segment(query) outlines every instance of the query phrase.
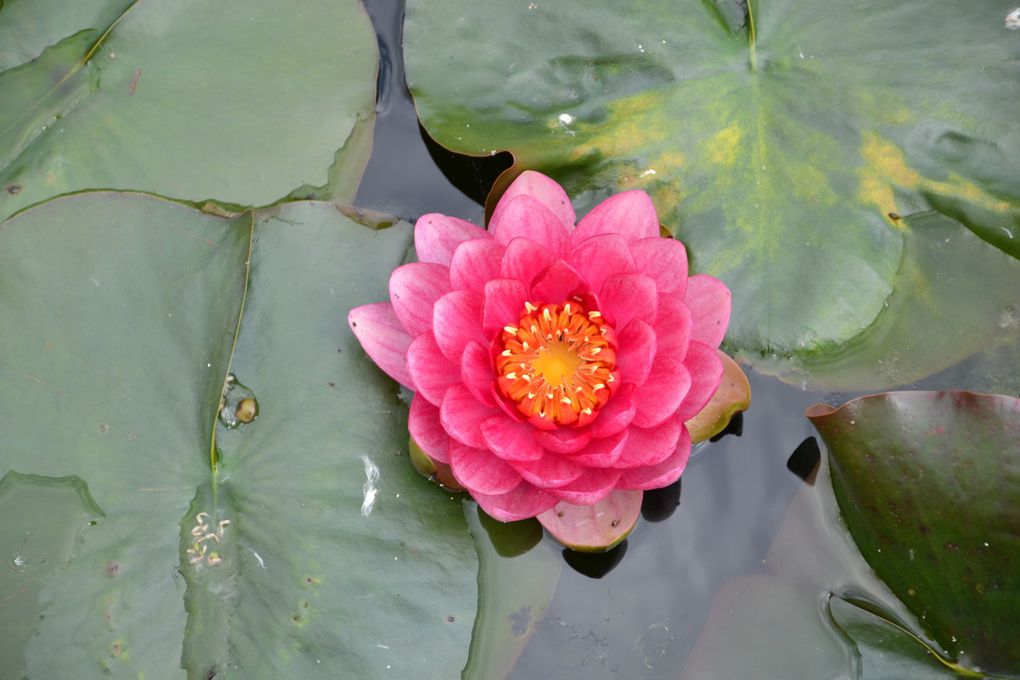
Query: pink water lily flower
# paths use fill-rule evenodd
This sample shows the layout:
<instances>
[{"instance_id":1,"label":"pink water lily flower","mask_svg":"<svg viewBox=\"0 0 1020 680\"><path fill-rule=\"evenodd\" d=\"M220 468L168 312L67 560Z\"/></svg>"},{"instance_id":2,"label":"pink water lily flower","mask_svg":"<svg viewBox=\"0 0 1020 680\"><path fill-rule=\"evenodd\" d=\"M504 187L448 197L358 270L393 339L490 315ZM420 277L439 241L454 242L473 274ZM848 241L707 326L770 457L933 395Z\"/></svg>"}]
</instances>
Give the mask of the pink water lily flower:
<instances>
[{"instance_id":1,"label":"pink water lily flower","mask_svg":"<svg viewBox=\"0 0 1020 680\"><path fill-rule=\"evenodd\" d=\"M653 489L671 484L682 475L692 443L684 423L707 404L720 383L723 368L715 350L725 334L730 312L730 292L723 283L707 275L688 276L686 249L678 240L661 237L657 215L649 196L641 191L620 192L595 207L578 224L566 193L553 179L529 170L518 177L496 205L488 230L449 216L431 213L418 219L413 236L419 261L396 268L389 281L390 301L352 309L348 323L370 357L392 378L415 392L408 417L411 437L432 460L449 465L455 478L491 516L506 522L536 516L561 503L592 505L618 489Z\"/></svg>"}]
</instances>

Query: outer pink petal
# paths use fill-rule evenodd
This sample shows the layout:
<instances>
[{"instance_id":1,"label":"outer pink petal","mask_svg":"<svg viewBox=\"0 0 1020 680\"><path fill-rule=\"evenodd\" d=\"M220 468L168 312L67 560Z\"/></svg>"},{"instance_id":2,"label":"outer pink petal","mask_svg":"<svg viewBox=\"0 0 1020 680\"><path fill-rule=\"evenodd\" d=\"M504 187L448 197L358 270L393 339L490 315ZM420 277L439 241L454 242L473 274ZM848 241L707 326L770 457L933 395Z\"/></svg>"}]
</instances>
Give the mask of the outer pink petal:
<instances>
[{"instance_id":1,"label":"outer pink petal","mask_svg":"<svg viewBox=\"0 0 1020 680\"><path fill-rule=\"evenodd\" d=\"M460 369L442 354L431 332L427 332L418 336L410 345L407 352L407 364L413 383L414 390L437 407L441 405L447 389L451 386L460 382Z\"/></svg>"},{"instance_id":2,"label":"outer pink petal","mask_svg":"<svg viewBox=\"0 0 1020 680\"><path fill-rule=\"evenodd\" d=\"M559 488L549 490L551 494L555 495L561 500L578 505L591 505L606 497L612 492L621 476L621 471L611 468L586 468L584 474L569 484Z\"/></svg>"},{"instance_id":3,"label":"outer pink petal","mask_svg":"<svg viewBox=\"0 0 1020 680\"><path fill-rule=\"evenodd\" d=\"M588 284L592 291L600 290L605 280L610 276L616 274L628 274L636 272L635 262L625 240L617 234L603 234L591 238L575 246L567 256L566 261Z\"/></svg>"},{"instance_id":4,"label":"outer pink petal","mask_svg":"<svg viewBox=\"0 0 1020 680\"><path fill-rule=\"evenodd\" d=\"M568 196L562 187L548 176L535 171L528 170L519 175L504 193L493 212L493 223L499 215L504 206L514 198L520 195L528 195L543 204L564 226L568 230L573 230L576 219L575 212Z\"/></svg>"},{"instance_id":5,"label":"outer pink petal","mask_svg":"<svg viewBox=\"0 0 1020 680\"><path fill-rule=\"evenodd\" d=\"M415 394L412 400L409 413L408 428L410 435L417 445L433 460L444 463L449 463L449 448L450 438L441 425L439 408L430 403L421 394Z\"/></svg>"},{"instance_id":6,"label":"outer pink petal","mask_svg":"<svg viewBox=\"0 0 1020 680\"><path fill-rule=\"evenodd\" d=\"M635 417L637 407L634 397L635 388L633 384L627 383L622 385L609 401L599 412L597 417L590 426L592 435L597 438L607 437L617 433L629 426Z\"/></svg>"},{"instance_id":7,"label":"outer pink petal","mask_svg":"<svg viewBox=\"0 0 1020 680\"><path fill-rule=\"evenodd\" d=\"M460 377L463 383L477 400L488 406L494 407L496 403L493 393L493 388L495 377L489 353L483 346L475 342L471 342L466 346L461 359L460 372Z\"/></svg>"},{"instance_id":8,"label":"outer pink petal","mask_svg":"<svg viewBox=\"0 0 1020 680\"><path fill-rule=\"evenodd\" d=\"M623 452L626 442L629 438L628 429L612 436L593 440L590 445L581 452L569 457L571 461L576 462L587 467L615 467Z\"/></svg>"},{"instance_id":9,"label":"outer pink petal","mask_svg":"<svg viewBox=\"0 0 1020 680\"><path fill-rule=\"evenodd\" d=\"M687 288L688 276L688 261L685 247L679 240L657 237L642 239L629 245L637 270L655 281L659 293L672 293L682 299Z\"/></svg>"},{"instance_id":10,"label":"outer pink petal","mask_svg":"<svg viewBox=\"0 0 1020 680\"><path fill-rule=\"evenodd\" d=\"M618 336L619 346L617 353L617 365L620 371L620 380L640 385L646 381L656 354L657 343L654 330L645 322L635 318Z\"/></svg>"},{"instance_id":11,"label":"outer pink petal","mask_svg":"<svg viewBox=\"0 0 1020 680\"><path fill-rule=\"evenodd\" d=\"M487 239L492 238L484 229L464 220L436 213L422 215L416 222L414 232L415 248L419 262L435 263L448 266L458 245L465 241L475 239Z\"/></svg>"},{"instance_id":12,"label":"outer pink petal","mask_svg":"<svg viewBox=\"0 0 1020 680\"><path fill-rule=\"evenodd\" d=\"M481 292L486 282L498 276L504 250L504 246L489 239L475 239L461 244L454 253L450 266L450 281L452 289L463 289Z\"/></svg>"},{"instance_id":13,"label":"outer pink petal","mask_svg":"<svg viewBox=\"0 0 1020 680\"><path fill-rule=\"evenodd\" d=\"M573 295L586 292L588 288L582 278L570 267L564 261L558 260L553 263L536 281L532 287L530 298L532 302L540 303L557 304L564 302Z\"/></svg>"},{"instance_id":14,"label":"outer pink petal","mask_svg":"<svg viewBox=\"0 0 1020 680\"><path fill-rule=\"evenodd\" d=\"M674 416L667 419L661 424L652 428L643 428L632 426L628 431L629 435L622 454L614 466L621 469L647 466L657 464L669 458L676 450L681 434L684 430L683 420Z\"/></svg>"},{"instance_id":15,"label":"outer pink petal","mask_svg":"<svg viewBox=\"0 0 1020 680\"><path fill-rule=\"evenodd\" d=\"M665 460L657 464L624 470L617 484L618 488L625 489L639 489L644 490L661 488L675 482L680 477L686 466L689 459L691 448L690 435L684 427L676 448L672 455Z\"/></svg>"},{"instance_id":16,"label":"outer pink petal","mask_svg":"<svg viewBox=\"0 0 1020 680\"><path fill-rule=\"evenodd\" d=\"M432 328L433 316L433 308L437 300L450 291L449 269L443 265L417 262L401 266L392 273L389 283L389 291L394 310L406 329L412 336L416 336Z\"/></svg>"},{"instance_id":17,"label":"outer pink petal","mask_svg":"<svg viewBox=\"0 0 1020 680\"><path fill-rule=\"evenodd\" d=\"M516 324L521 317L528 294L528 290L521 281L514 279L496 279L487 282L484 287L483 320L482 327L486 337L494 337L501 329L510 324Z\"/></svg>"},{"instance_id":18,"label":"outer pink petal","mask_svg":"<svg viewBox=\"0 0 1020 680\"><path fill-rule=\"evenodd\" d=\"M517 236L527 238L545 247L560 258L564 255L570 240L568 228L545 205L528 195L517 195L502 205L498 214L494 214L489 226L489 231L497 242L506 245Z\"/></svg>"},{"instance_id":19,"label":"outer pink petal","mask_svg":"<svg viewBox=\"0 0 1020 680\"><path fill-rule=\"evenodd\" d=\"M658 304L658 296L654 281L646 276L635 274L619 274L608 277L598 294L600 310L609 322L619 331L623 330L632 319L640 319L651 325L655 322Z\"/></svg>"},{"instance_id":20,"label":"outer pink petal","mask_svg":"<svg viewBox=\"0 0 1020 680\"><path fill-rule=\"evenodd\" d=\"M511 461L513 466L526 481L540 488L547 488L560 487L576 480L584 473L585 468L568 457L547 451L545 451L541 459L534 461Z\"/></svg>"},{"instance_id":21,"label":"outer pink petal","mask_svg":"<svg viewBox=\"0 0 1020 680\"><path fill-rule=\"evenodd\" d=\"M680 298L668 294L659 296L659 304L654 328L656 333L657 343L657 350L660 355L667 355L677 358L686 356L691 336L692 323L690 311Z\"/></svg>"},{"instance_id":22,"label":"outer pink petal","mask_svg":"<svg viewBox=\"0 0 1020 680\"><path fill-rule=\"evenodd\" d=\"M480 427L483 421L499 413L497 409L488 407L477 401L463 385L455 385L448 389L440 409L440 417L443 428L455 440L467 446L475 448L486 448L486 443Z\"/></svg>"},{"instance_id":23,"label":"outer pink petal","mask_svg":"<svg viewBox=\"0 0 1020 680\"><path fill-rule=\"evenodd\" d=\"M452 441L450 448L450 464L455 479L465 488L472 492L494 495L506 493L517 487L522 482L521 477L509 464L495 456L491 451L466 446Z\"/></svg>"},{"instance_id":24,"label":"outer pink petal","mask_svg":"<svg viewBox=\"0 0 1020 680\"><path fill-rule=\"evenodd\" d=\"M535 429L524 423L516 422L502 415L497 415L487 419L481 423L481 431L487 445L496 455L505 460L512 461L537 461L543 457L543 450L535 440L533 433Z\"/></svg>"},{"instance_id":25,"label":"outer pink petal","mask_svg":"<svg viewBox=\"0 0 1020 680\"><path fill-rule=\"evenodd\" d=\"M486 344L481 325L482 295L473 291L452 291L441 298L434 304L432 329L440 349L449 360L459 365L462 353L467 344L472 341Z\"/></svg>"},{"instance_id":26,"label":"outer pink petal","mask_svg":"<svg viewBox=\"0 0 1020 680\"><path fill-rule=\"evenodd\" d=\"M731 305L731 292L720 280L710 276L701 274L690 277L684 301L691 313L693 323L692 338L714 348L718 347L725 335L730 315Z\"/></svg>"},{"instance_id":27,"label":"outer pink petal","mask_svg":"<svg viewBox=\"0 0 1020 680\"><path fill-rule=\"evenodd\" d=\"M500 277L518 279L530 288L537 276L548 268L556 258L549 250L529 239L523 238L515 238L507 245L500 268Z\"/></svg>"},{"instance_id":28,"label":"outer pink petal","mask_svg":"<svg viewBox=\"0 0 1020 680\"><path fill-rule=\"evenodd\" d=\"M642 239L659 236L659 220L649 195L639 189L615 194L592 209L578 224L573 236L573 243L578 244L587 239L600 234L609 233L619 234L629 243Z\"/></svg>"},{"instance_id":29,"label":"outer pink petal","mask_svg":"<svg viewBox=\"0 0 1020 680\"><path fill-rule=\"evenodd\" d=\"M661 423L676 411L689 390L692 380L682 361L673 357L661 355L655 360L647 381L635 390L634 396L636 411L633 422L637 427L653 427Z\"/></svg>"},{"instance_id":30,"label":"outer pink petal","mask_svg":"<svg viewBox=\"0 0 1020 680\"><path fill-rule=\"evenodd\" d=\"M501 522L511 522L531 518L554 507L558 499L526 482L522 482L519 486L506 494L498 495L487 495L473 491L472 495L486 513Z\"/></svg>"},{"instance_id":31,"label":"outer pink petal","mask_svg":"<svg viewBox=\"0 0 1020 680\"><path fill-rule=\"evenodd\" d=\"M678 409L677 415L685 422L697 414L707 404L718 388L722 378L723 370L723 364L715 349L695 340L690 346L684 363L692 379L691 387Z\"/></svg>"},{"instance_id":32,"label":"outer pink petal","mask_svg":"<svg viewBox=\"0 0 1020 680\"><path fill-rule=\"evenodd\" d=\"M371 359L389 376L404 386L413 389L413 381L406 365L406 353L412 339L399 320L390 303L376 303L353 308L348 315L348 323L353 333Z\"/></svg>"},{"instance_id":33,"label":"outer pink petal","mask_svg":"<svg viewBox=\"0 0 1020 680\"><path fill-rule=\"evenodd\" d=\"M568 427L550 431L536 431L534 437L542 447L555 453L566 454L576 453L585 447L592 439L591 428L572 428Z\"/></svg>"}]
</instances>

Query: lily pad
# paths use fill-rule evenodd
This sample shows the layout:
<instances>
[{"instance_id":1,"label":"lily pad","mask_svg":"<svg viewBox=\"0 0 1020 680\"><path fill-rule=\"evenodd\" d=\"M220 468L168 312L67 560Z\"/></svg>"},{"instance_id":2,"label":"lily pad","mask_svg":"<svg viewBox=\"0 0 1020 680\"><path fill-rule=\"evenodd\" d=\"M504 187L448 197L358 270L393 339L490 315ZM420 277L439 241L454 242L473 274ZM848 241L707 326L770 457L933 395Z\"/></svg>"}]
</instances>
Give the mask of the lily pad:
<instances>
[{"instance_id":1,"label":"lily pad","mask_svg":"<svg viewBox=\"0 0 1020 680\"><path fill-rule=\"evenodd\" d=\"M636 524L640 514L643 491L617 489L601 500L591 505L582 506L561 502L549 510L536 516L539 521L553 537L568 548L582 552L602 552L612 549L628 536Z\"/></svg>"},{"instance_id":2,"label":"lily pad","mask_svg":"<svg viewBox=\"0 0 1020 680\"><path fill-rule=\"evenodd\" d=\"M894 280L894 291L873 325L837 353L788 361L747 354L740 356L756 368L806 388L851 391L880 390L912 383L979 352L988 356L976 358L968 374L957 374L934 380L930 388L949 387L1020 394L1020 371L1002 371L1003 366L1015 365L1015 355L1020 346L1020 260L980 238L960 222L938 213L926 212L903 219L904 252L901 267Z\"/></svg>"},{"instance_id":3,"label":"lily pad","mask_svg":"<svg viewBox=\"0 0 1020 680\"><path fill-rule=\"evenodd\" d=\"M845 521L863 556L898 598L916 615L930 636L963 666L1015 673L1020 659L1020 529L1020 398L964 392L901 392L858 398L837 409L817 404L807 414L829 447L834 491Z\"/></svg>"},{"instance_id":4,"label":"lily pad","mask_svg":"<svg viewBox=\"0 0 1020 680\"><path fill-rule=\"evenodd\" d=\"M829 603L829 611L834 621L853 642L857 653L857 663L860 677L870 680L901 680L905 678L924 678L928 680L951 680L963 678L984 678L988 676L947 663L921 641L902 628L867 610L839 597L833 597Z\"/></svg>"},{"instance_id":5,"label":"lily pad","mask_svg":"<svg viewBox=\"0 0 1020 680\"><path fill-rule=\"evenodd\" d=\"M375 231L354 223L328 203L298 203L230 220L138 194L95 193L62 198L25 211L0 227L0 404L0 472L80 478L105 514L83 532L80 547L65 567L40 578L37 617L19 664L4 667L4 675L52 678L109 673L116 677L211 677L222 673L242 677L452 677L466 662L475 606L478 563L458 501L417 475L406 459L406 424L395 386L366 359L344 323L347 308L385 294L386 273L400 262L411 238L408 225ZM217 419L224 393L232 404L235 382L257 403L257 418L230 426ZM58 507L44 507L36 521L42 526L61 521ZM13 600L0 602L0 620L19 616Z\"/></svg>"},{"instance_id":6,"label":"lily pad","mask_svg":"<svg viewBox=\"0 0 1020 680\"><path fill-rule=\"evenodd\" d=\"M638 188L650 192L662 219L688 246L694 269L721 277L734 293L728 345L752 353L785 357L833 354L871 325L882 312L900 268L904 237L898 216L935 208L953 215L988 241L1000 227L1014 232L1020 220L1020 98L1016 86L1016 34L1003 25L1009 5L968 2L799 0L748 4L746 21L724 3L696 2L620 4L609 0L548 2L409 0L405 30L407 76L423 126L438 142L460 153L482 155L510 149L516 160L511 175L529 167L551 174L583 203L609 191Z\"/></svg>"},{"instance_id":7,"label":"lily pad","mask_svg":"<svg viewBox=\"0 0 1020 680\"><path fill-rule=\"evenodd\" d=\"M719 387L709 402L702 410L685 424L691 435L692 444L707 440L724 430L734 415L747 409L751 401L751 390L747 377L739 365L724 352L716 350L723 364L723 375Z\"/></svg>"},{"instance_id":8,"label":"lily pad","mask_svg":"<svg viewBox=\"0 0 1020 680\"><path fill-rule=\"evenodd\" d=\"M466 680L501 680L509 675L532 635L543 620L556 590L563 564L558 552L546 543L532 544L520 554L509 554L494 540L493 531L514 532L528 544L533 521L505 524L488 519L473 502L466 502L463 509L479 555L479 607L473 634L469 659L462 677Z\"/></svg>"},{"instance_id":9,"label":"lily pad","mask_svg":"<svg viewBox=\"0 0 1020 680\"><path fill-rule=\"evenodd\" d=\"M378 53L372 25L358 0L313 0L298 11L275 2L234 0L212 3L75 3L14 1L0 9L0 90L5 94L0 113L0 219L48 197L88 189L135 189L199 202L211 199L239 205L267 205L303 187L325 185L333 178L341 184L332 190L342 200L352 199L370 149Z\"/></svg>"}]
</instances>

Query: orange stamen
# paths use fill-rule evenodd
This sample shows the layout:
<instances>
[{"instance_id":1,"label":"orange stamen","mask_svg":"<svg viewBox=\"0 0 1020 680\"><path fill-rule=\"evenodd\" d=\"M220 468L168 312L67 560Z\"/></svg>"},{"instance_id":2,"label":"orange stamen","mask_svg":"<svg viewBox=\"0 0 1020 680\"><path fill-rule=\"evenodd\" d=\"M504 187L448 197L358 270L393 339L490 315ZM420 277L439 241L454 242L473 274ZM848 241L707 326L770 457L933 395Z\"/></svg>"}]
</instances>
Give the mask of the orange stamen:
<instances>
[{"instance_id":1,"label":"orange stamen","mask_svg":"<svg viewBox=\"0 0 1020 680\"><path fill-rule=\"evenodd\" d=\"M615 386L616 343L615 332L598 311L587 311L575 300L560 304L536 305L528 301L518 323L505 326L502 333L502 347L496 354L497 383L501 394L514 403L521 413L537 424L551 426L580 426L591 422L600 408L608 401Z\"/></svg>"}]
</instances>

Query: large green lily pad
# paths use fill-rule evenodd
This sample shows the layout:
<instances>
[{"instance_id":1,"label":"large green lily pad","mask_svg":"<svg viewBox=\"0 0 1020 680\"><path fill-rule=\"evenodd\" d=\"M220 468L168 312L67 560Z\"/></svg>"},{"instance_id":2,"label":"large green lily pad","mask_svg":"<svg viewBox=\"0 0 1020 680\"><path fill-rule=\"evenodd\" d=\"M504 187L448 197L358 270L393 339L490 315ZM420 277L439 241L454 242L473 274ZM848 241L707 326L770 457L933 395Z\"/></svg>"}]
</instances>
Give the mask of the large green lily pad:
<instances>
[{"instance_id":1,"label":"large green lily pad","mask_svg":"<svg viewBox=\"0 0 1020 680\"><path fill-rule=\"evenodd\" d=\"M39 616L24 616L18 600L0 601L0 620L18 622L27 641L20 656L0 660L3 677L299 677L453 677L465 665L476 602L477 559L457 501L417 475L406 459L406 425L396 386L369 362L345 325L349 307L385 296L386 273L401 261L410 240L408 225L377 231L353 223L329 203L297 203L227 221L182 205L135 194L96 193L58 199L21 213L0 227L0 431L0 471L54 478L75 475L105 514L85 530L66 567L38 574ZM67 510L57 503L36 508L40 528L67 524ZM234 413L247 417L243 400L256 400L258 417L244 425ZM4 545L3 554L16 554L19 545ZM225 412L216 420L226 385Z\"/></svg>"},{"instance_id":2,"label":"large green lily pad","mask_svg":"<svg viewBox=\"0 0 1020 680\"><path fill-rule=\"evenodd\" d=\"M962 666L1014 673L1020 666L1020 527L1020 398L964 392L901 392L856 399L836 410L820 404L807 412L830 450L833 485L844 519L863 556L898 598L918 617L921 626Z\"/></svg>"},{"instance_id":3,"label":"large green lily pad","mask_svg":"<svg viewBox=\"0 0 1020 680\"><path fill-rule=\"evenodd\" d=\"M370 149L378 53L371 24L358 0L312 0L297 8L267 1L225 0L221 2L127 3L118 1L66 3L15 0L0 6L0 220L24 207L56 195L88 189L135 189L198 202L210 199L241 205L267 205L303 188L326 185L332 178L341 185L332 189L339 198L352 199ZM330 175L334 162L345 174Z\"/></svg>"},{"instance_id":4,"label":"large green lily pad","mask_svg":"<svg viewBox=\"0 0 1020 680\"><path fill-rule=\"evenodd\" d=\"M423 125L441 144L462 153L485 154L508 148L515 156L514 172L531 167L553 174L582 203L608 192L638 187L651 193L663 222L687 243L695 269L721 277L734 291L728 343L750 353L784 356L834 353L876 321L892 291L905 240L898 216L937 207L1000 246L1011 240L1020 224L1020 90L1015 66L1020 43L1003 22L1011 6L993 2L905 0L750 2L745 22L725 3L699 1L627 3L581 0L542 2L409 0L405 30L407 76Z\"/></svg>"}]
</instances>

